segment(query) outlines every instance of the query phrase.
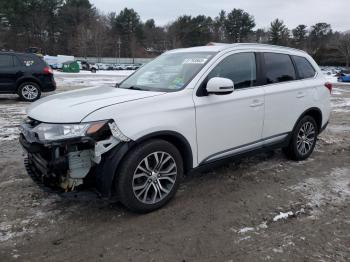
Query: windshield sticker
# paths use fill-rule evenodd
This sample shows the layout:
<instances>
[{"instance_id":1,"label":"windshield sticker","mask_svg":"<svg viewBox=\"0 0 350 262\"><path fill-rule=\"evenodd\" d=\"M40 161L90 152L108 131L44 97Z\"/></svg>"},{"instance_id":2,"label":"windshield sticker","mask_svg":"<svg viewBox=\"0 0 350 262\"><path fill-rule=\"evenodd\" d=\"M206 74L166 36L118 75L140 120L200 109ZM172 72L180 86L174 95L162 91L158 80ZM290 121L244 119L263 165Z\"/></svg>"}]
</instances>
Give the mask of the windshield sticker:
<instances>
[{"instance_id":1,"label":"windshield sticker","mask_svg":"<svg viewBox=\"0 0 350 262\"><path fill-rule=\"evenodd\" d=\"M28 61L23 61L25 66L28 67L32 66L34 63L34 61L32 60L26 60Z\"/></svg>"},{"instance_id":2,"label":"windshield sticker","mask_svg":"<svg viewBox=\"0 0 350 262\"><path fill-rule=\"evenodd\" d=\"M203 64L209 59L203 58L188 58L184 60L183 64Z\"/></svg>"}]
</instances>

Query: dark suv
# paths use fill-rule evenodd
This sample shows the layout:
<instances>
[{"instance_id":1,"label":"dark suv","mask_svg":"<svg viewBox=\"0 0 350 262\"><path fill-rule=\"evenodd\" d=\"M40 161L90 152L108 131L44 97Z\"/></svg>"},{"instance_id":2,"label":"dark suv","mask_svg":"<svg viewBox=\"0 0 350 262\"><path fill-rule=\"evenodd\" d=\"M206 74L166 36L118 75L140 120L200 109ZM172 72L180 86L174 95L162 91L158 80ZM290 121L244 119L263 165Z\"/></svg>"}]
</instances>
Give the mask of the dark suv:
<instances>
[{"instance_id":1,"label":"dark suv","mask_svg":"<svg viewBox=\"0 0 350 262\"><path fill-rule=\"evenodd\" d=\"M53 75L52 69L38 56L34 54L7 52L0 52L0 93L5 93L9 94L14 93L18 94L24 101L32 102L40 98L42 92L48 92L56 90L56 84Z\"/></svg>"}]
</instances>

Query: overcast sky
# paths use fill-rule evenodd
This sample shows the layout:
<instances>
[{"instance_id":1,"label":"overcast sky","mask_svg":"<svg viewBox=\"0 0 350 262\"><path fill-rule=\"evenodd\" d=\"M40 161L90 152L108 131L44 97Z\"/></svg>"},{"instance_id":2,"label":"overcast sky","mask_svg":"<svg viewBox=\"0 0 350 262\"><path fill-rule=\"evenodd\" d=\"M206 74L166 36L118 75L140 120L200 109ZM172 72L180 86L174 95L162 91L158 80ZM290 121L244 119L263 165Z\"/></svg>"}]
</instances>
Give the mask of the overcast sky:
<instances>
[{"instance_id":1,"label":"overcast sky","mask_svg":"<svg viewBox=\"0 0 350 262\"><path fill-rule=\"evenodd\" d=\"M143 22L150 18L154 18L157 25L164 25L171 21L173 21L180 15L186 14L195 16L201 14L213 17L217 16L221 9L229 11L235 8L243 9L255 17L257 27L267 28L272 20L280 17L290 29L300 24L312 25L318 22L326 22L331 24L333 29L341 31L350 30L350 0L89 0L96 7L105 13L114 11L118 13L125 7L132 8L139 13Z\"/></svg>"}]
</instances>

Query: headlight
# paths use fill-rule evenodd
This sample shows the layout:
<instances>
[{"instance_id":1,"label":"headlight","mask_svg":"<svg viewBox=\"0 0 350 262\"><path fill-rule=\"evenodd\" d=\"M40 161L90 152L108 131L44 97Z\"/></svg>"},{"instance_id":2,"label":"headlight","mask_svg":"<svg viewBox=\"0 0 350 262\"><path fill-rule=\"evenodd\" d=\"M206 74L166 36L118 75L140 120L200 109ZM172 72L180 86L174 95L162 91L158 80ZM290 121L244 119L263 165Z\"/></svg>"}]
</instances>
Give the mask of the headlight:
<instances>
[{"instance_id":1,"label":"headlight","mask_svg":"<svg viewBox=\"0 0 350 262\"><path fill-rule=\"evenodd\" d=\"M105 125L107 121L102 121L100 122L85 123L77 124L52 124L42 123L35 127L32 131L36 133L39 140L42 141L48 141L73 138L92 134L96 132Z\"/></svg>"}]
</instances>

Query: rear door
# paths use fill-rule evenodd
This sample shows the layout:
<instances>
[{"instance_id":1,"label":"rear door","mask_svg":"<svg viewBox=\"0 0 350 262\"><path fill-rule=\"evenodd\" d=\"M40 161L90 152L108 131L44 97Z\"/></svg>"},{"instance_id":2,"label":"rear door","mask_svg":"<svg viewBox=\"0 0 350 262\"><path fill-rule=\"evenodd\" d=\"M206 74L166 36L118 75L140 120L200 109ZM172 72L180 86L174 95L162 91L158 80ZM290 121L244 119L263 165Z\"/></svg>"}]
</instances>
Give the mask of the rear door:
<instances>
[{"instance_id":1,"label":"rear door","mask_svg":"<svg viewBox=\"0 0 350 262\"><path fill-rule=\"evenodd\" d=\"M19 63L14 55L10 54L0 54L0 92L4 93L11 92L15 91L16 87L16 82L18 75L18 67Z\"/></svg>"},{"instance_id":2,"label":"rear door","mask_svg":"<svg viewBox=\"0 0 350 262\"><path fill-rule=\"evenodd\" d=\"M295 124L304 111L312 105L312 91L314 87L308 84L298 76L291 55L279 53L274 53L262 53L264 64L264 73L266 85L264 86L265 94L265 115L263 131L263 137L266 141L266 144L280 140L286 137L288 133L292 131Z\"/></svg>"}]
</instances>

